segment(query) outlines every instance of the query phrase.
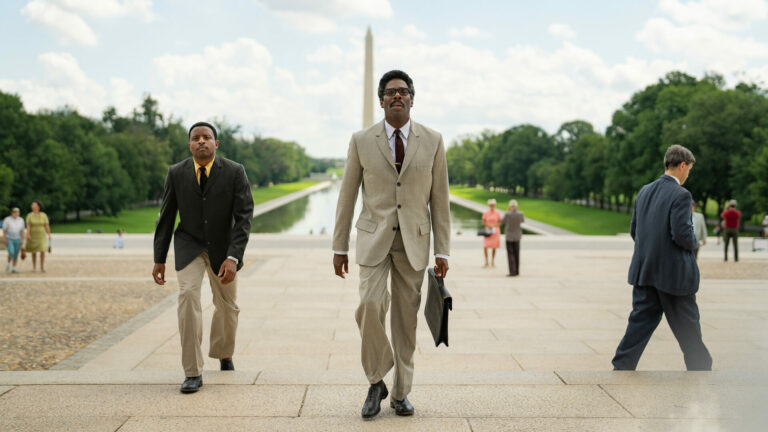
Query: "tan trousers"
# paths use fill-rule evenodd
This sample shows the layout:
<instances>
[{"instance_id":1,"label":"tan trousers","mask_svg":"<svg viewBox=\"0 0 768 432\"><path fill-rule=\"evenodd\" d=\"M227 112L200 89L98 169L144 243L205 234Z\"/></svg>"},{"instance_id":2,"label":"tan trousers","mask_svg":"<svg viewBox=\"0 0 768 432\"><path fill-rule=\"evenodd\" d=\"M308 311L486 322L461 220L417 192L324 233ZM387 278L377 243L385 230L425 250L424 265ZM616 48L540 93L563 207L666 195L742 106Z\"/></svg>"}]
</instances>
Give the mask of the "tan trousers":
<instances>
[{"instance_id":1,"label":"tan trousers","mask_svg":"<svg viewBox=\"0 0 768 432\"><path fill-rule=\"evenodd\" d=\"M203 274L207 271L213 295L214 312L211 325L209 357L221 359L231 357L234 351L239 309L236 303L237 277L229 284L223 285L219 282L219 278L212 270L207 252L204 252L184 268L176 273L179 286L178 320L180 337L182 349L182 364L186 377L194 377L202 375L203 365L203 358L201 346L203 329L201 301L201 289Z\"/></svg>"},{"instance_id":2,"label":"tan trousers","mask_svg":"<svg viewBox=\"0 0 768 432\"><path fill-rule=\"evenodd\" d=\"M398 231L387 257L376 266L360 266L360 304L356 312L356 317L362 340L361 356L363 368L370 383L373 384L381 380L393 366L395 367L392 397L401 400L411 392L414 366L413 359L416 343L417 315L421 300L421 288L425 270L414 270L408 262L401 235ZM385 321L391 298L391 320L392 344L387 337ZM391 273L391 296L387 289L387 278Z\"/></svg>"}]
</instances>

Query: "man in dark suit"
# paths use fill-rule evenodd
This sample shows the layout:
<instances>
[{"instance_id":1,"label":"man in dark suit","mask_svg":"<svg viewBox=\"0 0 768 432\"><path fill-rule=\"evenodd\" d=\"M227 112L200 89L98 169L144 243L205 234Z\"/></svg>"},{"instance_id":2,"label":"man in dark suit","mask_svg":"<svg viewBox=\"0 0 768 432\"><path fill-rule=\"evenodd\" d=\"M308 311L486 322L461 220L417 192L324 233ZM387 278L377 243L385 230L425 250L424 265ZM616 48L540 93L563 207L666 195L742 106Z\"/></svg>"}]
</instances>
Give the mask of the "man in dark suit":
<instances>
[{"instance_id":1,"label":"man in dark suit","mask_svg":"<svg viewBox=\"0 0 768 432\"><path fill-rule=\"evenodd\" d=\"M626 332L617 349L612 362L615 370L635 370L642 353L664 314L684 354L685 363L688 370L711 370L712 358L703 342L698 308L695 295L699 286L699 272L694 253L697 247L691 210L692 196L683 186L695 161L693 154L684 147L675 144L667 149L664 159L665 174L655 181L643 187L637 195L630 227L630 233L635 242L634 252L629 271L628 281L633 287L633 309L629 317Z\"/></svg>"},{"instance_id":2,"label":"man in dark suit","mask_svg":"<svg viewBox=\"0 0 768 432\"><path fill-rule=\"evenodd\" d=\"M178 310L179 329L182 348L182 362L186 378L180 389L184 393L195 393L202 385L203 356L201 348L203 327L200 297L203 274L207 271L213 295L214 311L211 328L209 357L220 359L221 370L235 370L232 360L239 310L236 301L236 272L243 267L243 256L249 236L253 211L253 201L250 187L243 165L215 155L219 144L215 127L205 122L198 122L189 129L189 147L193 156L170 167L166 178L161 211L154 236L154 259L153 278L157 284L165 284L165 264L171 239L174 236L175 269L180 290ZM174 230L177 211L180 217L178 227Z\"/></svg>"}]
</instances>

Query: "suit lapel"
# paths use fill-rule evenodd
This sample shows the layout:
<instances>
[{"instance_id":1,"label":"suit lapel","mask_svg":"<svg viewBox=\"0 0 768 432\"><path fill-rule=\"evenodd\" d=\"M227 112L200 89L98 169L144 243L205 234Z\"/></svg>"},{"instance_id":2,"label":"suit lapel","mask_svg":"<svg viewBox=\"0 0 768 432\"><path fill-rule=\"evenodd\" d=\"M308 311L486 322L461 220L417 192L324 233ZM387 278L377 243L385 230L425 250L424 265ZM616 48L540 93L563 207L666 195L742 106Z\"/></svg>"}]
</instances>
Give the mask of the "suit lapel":
<instances>
[{"instance_id":1,"label":"suit lapel","mask_svg":"<svg viewBox=\"0 0 768 432\"><path fill-rule=\"evenodd\" d=\"M220 157L215 157L213 165L204 190L202 193L205 194L211 189L213 185L219 177L223 174L221 173L223 164Z\"/></svg>"},{"instance_id":2,"label":"suit lapel","mask_svg":"<svg viewBox=\"0 0 768 432\"><path fill-rule=\"evenodd\" d=\"M396 167L394 161L392 157L391 151L386 133L386 130L384 126L384 122L383 121L380 123L381 127L377 129L379 130L376 135L376 142L377 146L380 150L392 168L392 169L396 171Z\"/></svg>"},{"instance_id":3,"label":"suit lapel","mask_svg":"<svg viewBox=\"0 0 768 432\"><path fill-rule=\"evenodd\" d=\"M413 159L420 145L420 138L418 133L416 123L411 120L411 126L408 139L408 144L406 148L403 165L401 169L400 176L406 171L410 163Z\"/></svg>"},{"instance_id":4,"label":"suit lapel","mask_svg":"<svg viewBox=\"0 0 768 432\"><path fill-rule=\"evenodd\" d=\"M202 192L197 181L197 174L195 170L195 165L194 160L191 156L184 165L183 168L184 171L183 176L185 182L191 185L192 189L194 189L198 195L202 196Z\"/></svg>"}]
</instances>

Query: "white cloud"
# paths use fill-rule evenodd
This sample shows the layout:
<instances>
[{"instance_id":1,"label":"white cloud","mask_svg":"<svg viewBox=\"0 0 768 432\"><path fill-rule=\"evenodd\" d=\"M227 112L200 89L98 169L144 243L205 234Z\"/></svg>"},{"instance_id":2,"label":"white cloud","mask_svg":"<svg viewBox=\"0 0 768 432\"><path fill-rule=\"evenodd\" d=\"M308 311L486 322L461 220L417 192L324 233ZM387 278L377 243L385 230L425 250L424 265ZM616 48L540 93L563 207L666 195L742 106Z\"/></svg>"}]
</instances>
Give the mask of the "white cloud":
<instances>
[{"instance_id":1,"label":"white cloud","mask_svg":"<svg viewBox=\"0 0 768 432\"><path fill-rule=\"evenodd\" d=\"M117 0L100 0L96 1L82 0L31 0L21 10L21 14L26 16L32 22L50 30L56 35L59 41L66 44L72 42L92 46L98 44L98 37L82 16L94 18L113 18L134 15L146 21L154 20L155 16L152 10L152 0L125 0L121 2Z\"/></svg>"},{"instance_id":2,"label":"white cloud","mask_svg":"<svg viewBox=\"0 0 768 432\"><path fill-rule=\"evenodd\" d=\"M347 140L337 135L338 131L348 132L350 126L336 129L332 125L337 122L359 117L348 115L352 108L346 108L348 97L338 97L352 91L344 74L315 79L295 76L294 72L273 64L272 54L260 43L248 38L241 38L232 42L204 47L203 52L186 55L166 54L158 57L153 61L155 73L163 86L153 94L158 100L162 109L182 117L188 122L200 119L227 118L230 122L242 125L244 133L278 137L285 140L296 140L306 147L311 155L334 155L336 139ZM348 59L346 53L338 53L345 65ZM357 68L363 66L361 57Z\"/></svg>"},{"instance_id":3,"label":"white cloud","mask_svg":"<svg viewBox=\"0 0 768 432\"><path fill-rule=\"evenodd\" d=\"M707 0L682 2L678 0L659 0L659 9L676 21L682 24L707 26L722 30L736 30L748 28L752 22L762 20L768 17L768 4L763 0Z\"/></svg>"},{"instance_id":4,"label":"white cloud","mask_svg":"<svg viewBox=\"0 0 768 432\"><path fill-rule=\"evenodd\" d=\"M33 112L43 109L53 109L67 105L75 108L84 115L100 118L103 111L108 105L114 105L121 113L126 114L138 104L139 98L132 85L122 78L114 77L110 78L110 84L107 88L87 76L80 66L77 60L70 53L60 52L48 52L38 56L38 60L41 64L43 69L43 77L39 80L26 79L18 80L0 80L0 88L5 91L19 94L27 110Z\"/></svg>"},{"instance_id":5,"label":"white cloud","mask_svg":"<svg viewBox=\"0 0 768 432\"><path fill-rule=\"evenodd\" d=\"M462 28L450 28L450 35L455 38L461 38L459 37L467 38L471 38L484 39L491 38L491 34L487 32L472 26L466 26Z\"/></svg>"},{"instance_id":6,"label":"white cloud","mask_svg":"<svg viewBox=\"0 0 768 432\"><path fill-rule=\"evenodd\" d=\"M408 38L416 40L422 40L427 39L427 34L421 30L416 26L412 24L404 26L403 31Z\"/></svg>"},{"instance_id":7,"label":"white cloud","mask_svg":"<svg viewBox=\"0 0 768 432\"><path fill-rule=\"evenodd\" d=\"M648 20L636 35L636 39L641 42L656 54L669 55L685 60L696 70L715 70L727 75L743 69L752 61L765 61L768 57L768 45L741 33L754 22L764 20L768 15L768 3L764 0L703 0L699 2L682 3L678 0L659 0L659 9L670 17L654 17Z\"/></svg>"},{"instance_id":8,"label":"white cloud","mask_svg":"<svg viewBox=\"0 0 768 432\"><path fill-rule=\"evenodd\" d=\"M345 52L336 44L322 46L306 57L310 63L332 63L336 64L341 62Z\"/></svg>"},{"instance_id":9,"label":"white cloud","mask_svg":"<svg viewBox=\"0 0 768 432\"><path fill-rule=\"evenodd\" d=\"M156 17L153 11L153 4L152 0L126 0L122 1L114 0L100 0L96 1L90 0L57 0L61 6L74 12L95 17L104 17L111 18L132 15L139 17L146 21L154 20Z\"/></svg>"},{"instance_id":10,"label":"white cloud","mask_svg":"<svg viewBox=\"0 0 768 432\"><path fill-rule=\"evenodd\" d=\"M298 29L312 33L326 33L338 30L337 21L341 18L357 17L376 18L388 18L392 16L392 8L388 0L329 0L325 1L303 0L257 0L257 2L280 17L288 24Z\"/></svg>"},{"instance_id":11,"label":"white cloud","mask_svg":"<svg viewBox=\"0 0 768 432\"><path fill-rule=\"evenodd\" d=\"M44 0L33 0L26 5L21 11L31 22L40 25L53 31L61 43L73 42L85 45L96 45L98 41L97 36L88 24L78 15L74 13L63 9L51 2Z\"/></svg>"},{"instance_id":12,"label":"white cloud","mask_svg":"<svg viewBox=\"0 0 768 432\"><path fill-rule=\"evenodd\" d=\"M548 33L556 37L567 39L571 39L576 37L576 33L569 25L557 23L553 23L548 26Z\"/></svg>"}]
</instances>

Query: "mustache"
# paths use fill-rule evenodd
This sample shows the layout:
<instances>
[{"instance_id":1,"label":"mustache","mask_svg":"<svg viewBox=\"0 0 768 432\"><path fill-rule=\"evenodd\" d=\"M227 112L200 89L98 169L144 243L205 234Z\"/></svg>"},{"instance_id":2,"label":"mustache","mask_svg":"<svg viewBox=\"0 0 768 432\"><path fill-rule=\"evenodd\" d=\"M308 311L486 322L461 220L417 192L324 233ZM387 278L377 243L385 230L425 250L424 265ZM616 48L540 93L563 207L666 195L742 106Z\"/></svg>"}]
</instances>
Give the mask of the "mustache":
<instances>
[{"instance_id":1,"label":"mustache","mask_svg":"<svg viewBox=\"0 0 768 432\"><path fill-rule=\"evenodd\" d=\"M395 101L390 104L390 107L397 105L401 105L401 106L405 107L405 104L401 102L397 101Z\"/></svg>"}]
</instances>

